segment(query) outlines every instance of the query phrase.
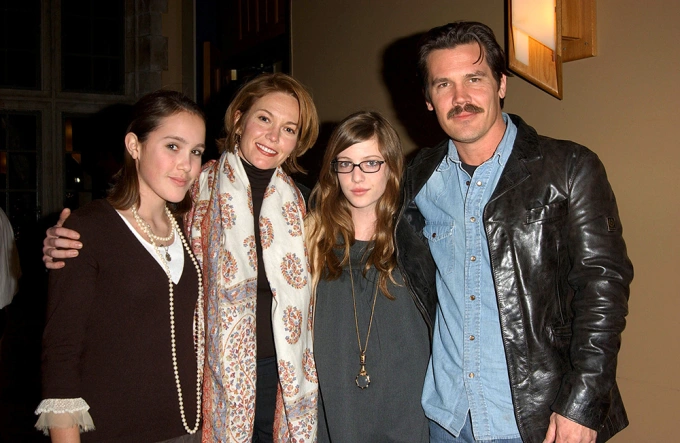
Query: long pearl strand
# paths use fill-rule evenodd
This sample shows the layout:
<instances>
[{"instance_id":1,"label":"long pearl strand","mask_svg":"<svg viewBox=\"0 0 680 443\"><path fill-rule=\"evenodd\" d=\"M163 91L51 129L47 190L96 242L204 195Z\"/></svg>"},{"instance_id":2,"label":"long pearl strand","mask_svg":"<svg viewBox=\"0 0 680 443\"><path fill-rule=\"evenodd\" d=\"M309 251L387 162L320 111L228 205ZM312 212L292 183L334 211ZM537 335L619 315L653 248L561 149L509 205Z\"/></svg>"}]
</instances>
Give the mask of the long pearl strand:
<instances>
[{"instance_id":1,"label":"long pearl strand","mask_svg":"<svg viewBox=\"0 0 680 443\"><path fill-rule=\"evenodd\" d=\"M176 231L196 270L198 279L198 294L197 305L194 315L193 332L197 363L196 398L196 421L193 429L188 426L185 412L181 385L179 376L176 352L175 321L174 314L174 284L172 280L170 270L166 260L154 240L159 238L152 233L148 224L139 216L136 206L132 205L131 210L132 214L140 229L146 234L160 259L169 281L169 295L170 329L173 368L178 396L181 419L185 430L190 434L195 434L200 426L202 385L205 344L202 272L199 265L175 219L166 206L165 211L170 221L172 229L168 241Z\"/></svg>"}]
</instances>

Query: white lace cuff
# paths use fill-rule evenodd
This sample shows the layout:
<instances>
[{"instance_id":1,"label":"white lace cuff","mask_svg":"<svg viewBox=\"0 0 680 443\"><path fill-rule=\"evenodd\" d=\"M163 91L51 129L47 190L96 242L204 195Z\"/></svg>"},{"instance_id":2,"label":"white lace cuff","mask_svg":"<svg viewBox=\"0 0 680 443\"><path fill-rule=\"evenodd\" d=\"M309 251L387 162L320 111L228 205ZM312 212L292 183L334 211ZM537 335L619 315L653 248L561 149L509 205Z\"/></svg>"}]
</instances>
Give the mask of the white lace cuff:
<instances>
[{"instance_id":1,"label":"white lace cuff","mask_svg":"<svg viewBox=\"0 0 680 443\"><path fill-rule=\"evenodd\" d=\"M88 411L90 406L81 398L75 399L48 399L42 400L35 412L39 417L35 425L36 428L43 431L45 435L49 435L49 428L70 428L77 425L81 433L95 429L92 419Z\"/></svg>"}]
</instances>

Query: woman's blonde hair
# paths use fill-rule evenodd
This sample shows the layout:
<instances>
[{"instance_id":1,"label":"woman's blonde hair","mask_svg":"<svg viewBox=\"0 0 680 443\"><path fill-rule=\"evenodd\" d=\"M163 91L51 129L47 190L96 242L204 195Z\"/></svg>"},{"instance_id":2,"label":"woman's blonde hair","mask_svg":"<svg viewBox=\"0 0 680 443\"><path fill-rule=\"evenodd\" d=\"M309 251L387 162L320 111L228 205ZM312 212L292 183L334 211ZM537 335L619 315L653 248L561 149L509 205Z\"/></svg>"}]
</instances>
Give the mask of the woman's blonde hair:
<instances>
[{"instance_id":1,"label":"woman's blonde hair","mask_svg":"<svg viewBox=\"0 0 680 443\"><path fill-rule=\"evenodd\" d=\"M305 172L303 168L298 164L297 159L313 146L318 136L319 126L318 114L311 96L304 86L292 77L282 73L270 73L260 75L246 84L239 90L226 111L224 119L224 126L226 137L218 141L220 152L227 150L235 151L243 125L246 120L246 116L255 102L267 94L279 92L293 96L299 103L299 127L297 144L282 166L287 173Z\"/></svg>"},{"instance_id":2,"label":"woman's blonde hair","mask_svg":"<svg viewBox=\"0 0 680 443\"><path fill-rule=\"evenodd\" d=\"M373 237L374 245L368 256L363 270L364 276L371 267L375 267L379 274L378 284L381 291L387 298L392 298L387 287L388 279L394 282L392 272L397 265L396 258L396 249L393 235L396 215L400 204L400 181L404 166L404 158L399 137L390 123L379 113L371 111L362 111L353 114L344 119L334 131L330 138L324 157L318 181L311 194L309 203L310 211L306 221L307 242L314 292L320 279L335 280L341 275L343 266L348 264L350 257L350 248L355 240L354 224L352 219L349 202L342 192L337 174L332 170L331 163L343 151L352 145L374 139L377 143L380 153L384 159L388 177L385 191L375 206L376 215L375 232ZM336 254L337 249L345 249L340 260Z\"/></svg>"}]
</instances>

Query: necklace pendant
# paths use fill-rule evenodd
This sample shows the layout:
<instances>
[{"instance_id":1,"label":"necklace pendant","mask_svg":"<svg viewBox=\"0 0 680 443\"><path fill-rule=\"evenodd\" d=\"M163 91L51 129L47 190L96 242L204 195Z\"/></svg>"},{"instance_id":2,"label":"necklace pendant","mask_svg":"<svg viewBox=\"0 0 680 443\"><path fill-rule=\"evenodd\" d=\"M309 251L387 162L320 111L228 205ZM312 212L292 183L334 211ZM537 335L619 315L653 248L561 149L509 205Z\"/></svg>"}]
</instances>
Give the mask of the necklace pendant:
<instances>
[{"instance_id":1,"label":"necklace pendant","mask_svg":"<svg viewBox=\"0 0 680 443\"><path fill-rule=\"evenodd\" d=\"M168 262L171 261L171 257L169 253L169 246L159 245L163 250L162 252L166 261ZM159 252L161 252L160 250Z\"/></svg>"},{"instance_id":2,"label":"necklace pendant","mask_svg":"<svg viewBox=\"0 0 680 443\"><path fill-rule=\"evenodd\" d=\"M362 349L357 316L356 299L354 289L354 283L352 273L351 261L350 259L349 268L349 272L352 288L352 298L353 304L355 325L357 336L357 342L359 347L360 357L360 370L358 374L355 378L355 383L357 387L363 390L369 387L371 381L370 377L365 368L366 360L366 352L368 344L376 306L378 287L377 280L376 282L371 311L365 343Z\"/></svg>"},{"instance_id":3,"label":"necklace pendant","mask_svg":"<svg viewBox=\"0 0 680 443\"><path fill-rule=\"evenodd\" d=\"M356 376L355 381L356 385L361 389L365 389L369 386L370 382L370 375L366 372L364 364L363 366L362 364L358 375Z\"/></svg>"}]
</instances>

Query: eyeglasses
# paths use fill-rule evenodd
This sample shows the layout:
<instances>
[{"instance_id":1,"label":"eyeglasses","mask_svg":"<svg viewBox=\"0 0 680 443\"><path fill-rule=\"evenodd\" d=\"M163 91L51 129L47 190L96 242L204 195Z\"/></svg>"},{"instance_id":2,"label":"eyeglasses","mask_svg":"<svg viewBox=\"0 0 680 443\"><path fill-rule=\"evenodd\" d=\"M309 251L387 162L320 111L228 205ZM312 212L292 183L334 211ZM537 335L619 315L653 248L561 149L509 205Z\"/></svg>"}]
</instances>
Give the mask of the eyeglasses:
<instances>
[{"instance_id":1,"label":"eyeglasses","mask_svg":"<svg viewBox=\"0 0 680 443\"><path fill-rule=\"evenodd\" d=\"M357 164L350 161L345 161L333 160L331 163L334 172L344 174L351 173L357 165L363 173L374 173L378 172L381 168L385 161L379 160L369 160L363 161Z\"/></svg>"}]
</instances>

